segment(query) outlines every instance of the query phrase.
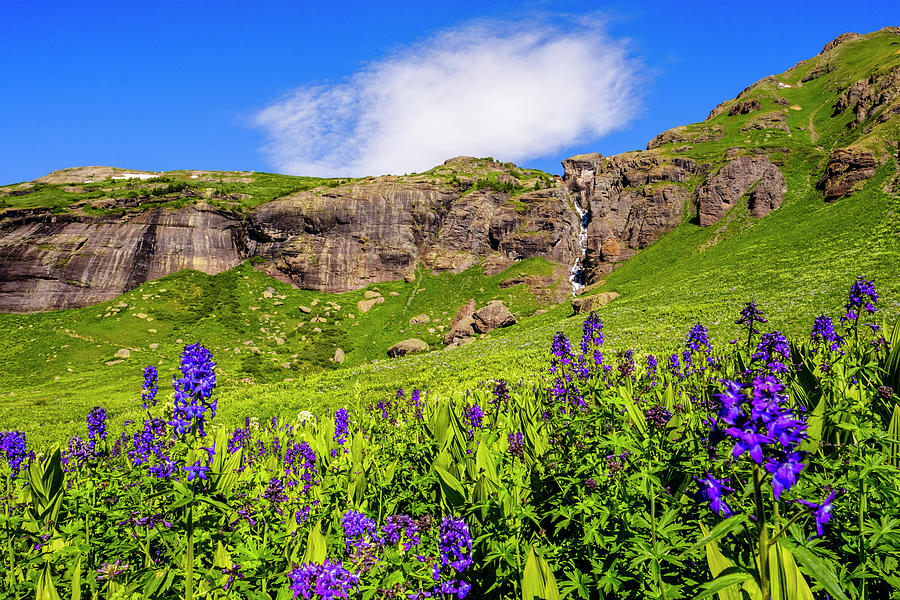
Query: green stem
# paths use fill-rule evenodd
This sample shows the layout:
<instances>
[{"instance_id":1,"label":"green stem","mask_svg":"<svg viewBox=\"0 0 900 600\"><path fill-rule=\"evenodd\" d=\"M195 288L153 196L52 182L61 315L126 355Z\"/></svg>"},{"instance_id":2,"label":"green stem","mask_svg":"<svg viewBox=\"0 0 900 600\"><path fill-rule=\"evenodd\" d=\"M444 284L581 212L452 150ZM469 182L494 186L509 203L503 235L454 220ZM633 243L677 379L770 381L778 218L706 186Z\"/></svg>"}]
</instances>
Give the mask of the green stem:
<instances>
[{"instance_id":1,"label":"green stem","mask_svg":"<svg viewBox=\"0 0 900 600\"><path fill-rule=\"evenodd\" d=\"M769 552L769 539L764 506L763 502L762 485L758 466L754 462L753 467L753 478L759 541L758 545L759 559L759 580L761 593L761 597L765 600L770 599L769 590L768 564Z\"/></svg>"},{"instance_id":2,"label":"green stem","mask_svg":"<svg viewBox=\"0 0 900 600\"><path fill-rule=\"evenodd\" d=\"M866 597L867 578L866 571L866 544L863 532L864 522L864 515L866 510L867 500L867 482L864 476L861 481L860 499L858 513L859 543L859 551L860 559L859 563L863 569L863 576L860 585L860 598L865 599ZM863 446L860 443L860 449ZM860 456L863 452L860 450Z\"/></svg>"},{"instance_id":3,"label":"green stem","mask_svg":"<svg viewBox=\"0 0 900 600\"><path fill-rule=\"evenodd\" d=\"M185 600L193 600L193 582L194 556L193 521L192 516L193 510L191 505L188 505L186 512L186 522L187 526L186 535L187 546L185 572Z\"/></svg>"}]
</instances>

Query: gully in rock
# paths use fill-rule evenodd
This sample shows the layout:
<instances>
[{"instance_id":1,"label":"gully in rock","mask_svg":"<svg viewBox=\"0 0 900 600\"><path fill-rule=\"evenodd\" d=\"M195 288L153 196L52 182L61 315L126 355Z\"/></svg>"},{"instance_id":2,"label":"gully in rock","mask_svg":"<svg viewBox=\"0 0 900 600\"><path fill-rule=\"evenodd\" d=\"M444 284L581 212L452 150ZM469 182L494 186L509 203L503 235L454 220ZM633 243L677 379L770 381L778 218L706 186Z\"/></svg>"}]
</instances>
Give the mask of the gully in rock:
<instances>
[{"instance_id":1,"label":"gully in rock","mask_svg":"<svg viewBox=\"0 0 900 600\"><path fill-rule=\"evenodd\" d=\"M570 280L572 284L573 292L573 296L577 294L584 286L585 274L583 263L586 256L587 242L587 230L591 217L590 209L583 209L576 200L573 204L580 217L580 228L579 239L580 253L578 257L570 270Z\"/></svg>"}]
</instances>

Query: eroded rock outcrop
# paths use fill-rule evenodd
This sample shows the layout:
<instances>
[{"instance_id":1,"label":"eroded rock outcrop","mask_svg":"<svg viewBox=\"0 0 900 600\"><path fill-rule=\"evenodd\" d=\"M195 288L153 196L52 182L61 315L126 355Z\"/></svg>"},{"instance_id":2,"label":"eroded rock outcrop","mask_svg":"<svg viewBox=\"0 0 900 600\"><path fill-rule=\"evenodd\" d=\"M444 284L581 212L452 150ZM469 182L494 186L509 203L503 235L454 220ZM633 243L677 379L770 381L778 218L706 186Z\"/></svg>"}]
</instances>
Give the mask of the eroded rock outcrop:
<instances>
[{"instance_id":1,"label":"eroded rock outcrop","mask_svg":"<svg viewBox=\"0 0 900 600\"><path fill-rule=\"evenodd\" d=\"M868 119L878 115L878 122L884 122L894 115L900 113L900 67L896 67L886 72L874 74L867 79L860 80L847 88L839 97L834 107L834 115L839 114L850 109L854 111L855 117L851 124L854 128Z\"/></svg>"},{"instance_id":2,"label":"eroded rock outcrop","mask_svg":"<svg viewBox=\"0 0 900 600\"><path fill-rule=\"evenodd\" d=\"M599 276L610 272L615 265L631 257L636 251L649 245L681 222L691 195L684 183L700 169L692 159L664 157L649 151L644 153L631 153L607 158L599 154L589 154L563 160L566 186L578 196L581 206L590 211L590 220L587 231L587 245L584 263L587 284L595 281Z\"/></svg>"},{"instance_id":3,"label":"eroded rock outcrop","mask_svg":"<svg viewBox=\"0 0 900 600\"><path fill-rule=\"evenodd\" d=\"M697 198L700 224L706 226L716 223L732 208L743 195L749 192L748 205L752 217L761 218L780 206L786 191L786 183L780 169L765 157L749 156L741 156L726 164L699 189Z\"/></svg>"},{"instance_id":4,"label":"eroded rock outcrop","mask_svg":"<svg viewBox=\"0 0 900 600\"><path fill-rule=\"evenodd\" d=\"M817 187L822 190L826 201L831 201L857 190L870 178L874 175L878 166L878 161L872 152L862 148L842 148L836 150L831 154L823 176L818 182Z\"/></svg>"}]
</instances>

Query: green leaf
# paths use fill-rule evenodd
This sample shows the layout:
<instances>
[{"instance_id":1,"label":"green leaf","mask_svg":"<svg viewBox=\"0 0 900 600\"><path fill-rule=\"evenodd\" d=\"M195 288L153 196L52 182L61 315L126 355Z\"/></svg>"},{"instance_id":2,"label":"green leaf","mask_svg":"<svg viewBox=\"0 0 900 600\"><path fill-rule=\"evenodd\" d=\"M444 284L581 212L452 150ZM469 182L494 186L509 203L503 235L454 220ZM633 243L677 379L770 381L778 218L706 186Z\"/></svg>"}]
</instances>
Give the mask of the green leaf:
<instances>
[{"instance_id":1,"label":"green leaf","mask_svg":"<svg viewBox=\"0 0 900 600\"><path fill-rule=\"evenodd\" d=\"M834 573L822 559L816 555L809 549L802 546L797 545L790 548L804 568L813 578L816 583L824 589L833 598L837 600L850 600L841 587Z\"/></svg>"},{"instance_id":2,"label":"green leaf","mask_svg":"<svg viewBox=\"0 0 900 600\"><path fill-rule=\"evenodd\" d=\"M769 548L769 567L770 589L772 600L814 600L808 585L799 570L790 551L779 540Z\"/></svg>"},{"instance_id":3,"label":"green leaf","mask_svg":"<svg viewBox=\"0 0 900 600\"><path fill-rule=\"evenodd\" d=\"M703 546L705 546L711 542L715 542L740 527L747 521L746 515L740 514L728 518L715 526L709 533L701 522L700 524L701 530L704 534L700 539L679 555L679 558L683 558Z\"/></svg>"},{"instance_id":4,"label":"green leaf","mask_svg":"<svg viewBox=\"0 0 900 600\"><path fill-rule=\"evenodd\" d=\"M46 562L43 570L38 580L36 588L36 600L60 600L60 596L58 594L52 579L49 560L48 562Z\"/></svg>"},{"instance_id":5,"label":"green leaf","mask_svg":"<svg viewBox=\"0 0 900 600\"><path fill-rule=\"evenodd\" d=\"M732 566L724 570L713 580L702 585L703 592L695 598L701 600L728 588L749 580L754 579L752 573L740 567Z\"/></svg>"},{"instance_id":6,"label":"green leaf","mask_svg":"<svg viewBox=\"0 0 900 600\"><path fill-rule=\"evenodd\" d=\"M321 531L322 522L320 520L311 530L308 537L306 550L303 557L303 562L308 564L312 563L319 564L323 563L327 554L326 540Z\"/></svg>"},{"instance_id":7,"label":"green leaf","mask_svg":"<svg viewBox=\"0 0 900 600\"><path fill-rule=\"evenodd\" d=\"M439 478L441 483L441 489L448 507L455 507L462 506L465 501L465 491L458 479L441 466L434 464L432 467Z\"/></svg>"},{"instance_id":8,"label":"green leaf","mask_svg":"<svg viewBox=\"0 0 900 600\"><path fill-rule=\"evenodd\" d=\"M900 468L900 404L894 404L893 409L892 417L889 424L888 433L892 440L890 443L890 463L896 468Z\"/></svg>"},{"instance_id":9,"label":"green leaf","mask_svg":"<svg viewBox=\"0 0 900 600\"><path fill-rule=\"evenodd\" d=\"M546 560L535 553L531 546L523 573L522 586L523 600L532 600L536 599L547 600L559 600L559 590L552 570Z\"/></svg>"},{"instance_id":10,"label":"green leaf","mask_svg":"<svg viewBox=\"0 0 900 600\"><path fill-rule=\"evenodd\" d=\"M80 600L81 596L81 575L82 561L80 555L72 572L71 581L71 600Z\"/></svg>"}]
</instances>

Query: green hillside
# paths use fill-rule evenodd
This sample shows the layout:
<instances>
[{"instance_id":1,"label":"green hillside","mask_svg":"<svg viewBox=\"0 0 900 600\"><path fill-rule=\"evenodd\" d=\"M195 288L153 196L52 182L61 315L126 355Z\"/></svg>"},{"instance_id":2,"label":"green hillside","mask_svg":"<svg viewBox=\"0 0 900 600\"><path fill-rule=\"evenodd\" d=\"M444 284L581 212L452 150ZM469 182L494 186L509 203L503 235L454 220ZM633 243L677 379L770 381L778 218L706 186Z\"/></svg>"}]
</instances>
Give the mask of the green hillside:
<instances>
[{"instance_id":1,"label":"green hillside","mask_svg":"<svg viewBox=\"0 0 900 600\"><path fill-rule=\"evenodd\" d=\"M250 263L213 277L187 271L145 284L113 301L82 309L31 315L0 314L0 429L23 428L37 444L64 439L79 429L87 409L102 403L113 417L113 426L138 414L142 367L159 365L161 383L171 379L183 345L199 341L211 349L219 366L220 419L237 421L247 414L263 417L375 402L399 388L416 386L439 395L460 394L498 377L527 387L542 374L551 337L556 330L579 332L583 316L574 317L568 302L551 306L521 285L501 289L500 281L522 274L553 275L553 265L533 258L490 278L478 266L458 275L418 272L418 279L371 286L386 300L364 314L356 308L366 289L338 295L297 290L255 271ZM588 293L614 290L622 296L600 310L611 349L659 350L676 346L692 324L701 321L719 342L735 338L736 307L755 299L770 317L769 327L804 336L812 317L825 312L837 317L850 284L859 274L874 280L883 298L879 315L889 322L900 316L900 211L897 159L900 119L893 104L855 124L853 106L835 115L838 98L853 83L890 74L900 67L900 47L897 34L875 33L850 41L747 90L708 121L679 129L683 138L660 146L658 154L691 157L715 172L728 155L761 153L780 166L789 187L782 206L764 219L750 219L746 204L738 204L719 224L703 229L696 222L696 207L690 208L683 224L621 266ZM192 183L186 175L165 174L159 181L97 184L98 200L111 184L148 202L186 202L184 190L214 188L213 199L224 208L243 210L293 191L329 185L329 181L273 175L218 174L219 181ZM481 305L494 297L504 299L520 322L463 347L392 360L385 356L386 347L404 338L419 337L435 348L458 307L471 297ZM845 147L868 149L878 158L877 171L855 193L827 203L816 186L834 149ZM71 184L47 183L33 193L2 197L8 207L48 206L64 211L85 200L81 192L64 189ZM747 127L756 118L778 112L791 130ZM551 180L546 174L521 170L522 190ZM760 108L746 114L728 115L733 104L756 100ZM410 317L428 313L430 323L410 326ZM347 353L343 365L332 361L336 347ZM450 178L460 175L437 169L428 176ZM482 185L500 185L485 171ZM711 133L718 139L686 143ZM128 358L115 357L118 350L128 350Z\"/></svg>"}]
</instances>

